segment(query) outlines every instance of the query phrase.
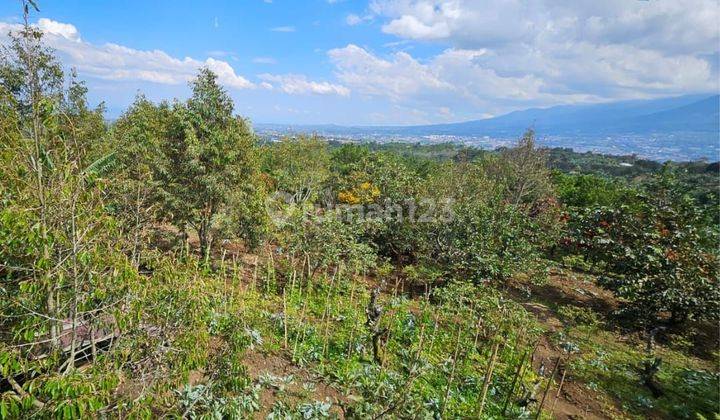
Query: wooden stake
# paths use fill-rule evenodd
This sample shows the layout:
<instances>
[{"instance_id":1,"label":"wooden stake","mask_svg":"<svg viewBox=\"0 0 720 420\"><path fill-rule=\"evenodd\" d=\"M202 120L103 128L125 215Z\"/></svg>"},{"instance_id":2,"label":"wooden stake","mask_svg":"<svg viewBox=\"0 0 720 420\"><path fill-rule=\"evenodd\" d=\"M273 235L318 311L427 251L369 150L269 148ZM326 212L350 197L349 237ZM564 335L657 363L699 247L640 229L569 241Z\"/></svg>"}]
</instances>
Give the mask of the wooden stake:
<instances>
[{"instance_id":1,"label":"wooden stake","mask_svg":"<svg viewBox=\"0 0 720 420\"><path fill-rule=\"evenodd\" d=\"M283 321L284 329L284 347L287 351L288 345L288 328L289 318L288 314L287 307L286 288L284 286L283 291L283 307L284 323Z\"/></svg>"},{"instance_id":2,"label":"wooden stake","mask_svg":"<svg viewBox=\"0 0 720 420\"><path fill-rule=\"evenodd\" d=\"M462 323L458 327L453 359L450 376L447 384L444 396L441 407L440 417L443 417L450 391L451 386L454 379L455 372L459 353L459 348L461 333L461 329Z\"/></svg>"},{"instance_id":3,"label":"wooden stake","mask_svg":"<svg viewBox=\"0 0 720 420\"><path fill-rule=\"evenodd\" d=\"M294 291L296 286L296 270L294 266L295 265L293 265L291 277L291 291Z\"/></svg>"},{"instance_id":4,"label":"wooden stake","mask_svg":"<svg viewBox=\"0 0 720 420\"><path fill-rule=\"evenodd\" d=\"M550 410L550 415L552 416L553 415L556 404L560 396L564 381L567 371L567 365L566 367L563 371L561 378L556 395Z\"/></svg>"},{"instance_id":5,"label":"wooden stake","mask_svg":"<svg viewBox=\"0 0 720 420\"><path fill-rule=\"evenodd\" d=\"M303 300L302 291L301 292L300 297L303 301L303 305L301 311L299 322L299 324L302 328L302 333L300 334L296 334L293 350L292 356L295 357L296 353L301 334L302 334L302 339L304 340L306 331L304 322L307 305L308 295ZM309 290L309 287L305 288Z\"/></svg>"},{"instance_id":6,"label":"wooden stake","mask_svg":"<svg viewBox=\"0 0 720 420\"><path fill-rule=\"evenodd\" d=\"M497 357L500 342L499 341L494 344L491 356L484 380L483 391L482 389L481 399L478 411L478 418L481 418L485 406L487 393L492 377Z\"/></svg>"},{"instance_id":7,"label":"wooden stake","mask_svg":"<svg viewBox=\"0 0 720 420\"><path fill-rule=\"evenodd\" d=\"M430 343L429 348L429 353L432 354L436 337L436 333L438 328L438 316L439 315L435 314L434 319L434 326Z\"/></svg>"},{"instance_id":8,"label":"wooden stake","mask_svg":"<svg viewBox=\"0 0 720 420\"><path fill-rule=\"evenodd\" d=\"M538 419L540 415L546 399L548 393L554 377L558 367L561 361L561 357L558 358L553 369L546 385L542 400L539 406L536 414L535 419Z\"/></svg>"},{"instance_id":9,"label":"wooden stake","mask_svg":"<svg viewBox=\"0 0 720 420\"><path fill-rule=\"evenodd\" d=\"M422 351L422 347L424 342L424 338L425 326L424 321L421 326L421 328L419 336L419 341L418 350L415 358L415 362L416 364L418 360L419 361Z\"/></svg>"},{"instance_id":10,"label":"wooden stake","mask_svg":"<svg viewBox=\"0 0 720 420\"><path fill-rule=\"evenodd\" d=\"M349 339L347 353L349 357L352 353L352 346L356 327L356 323L354 317L350 317L352 324L352 326ZM356 284L354 281L351 286L350 303L349 305L351 310L354 312L354 295Z\"/></svg>"},{"instance_id":11,"label":"wooden stake","mask_svg":"<svg viewBox=\"0 0 720 420\"><path fill-rule=\"evenodd\" d=\"M323 356L325 356L328 347L330 319L331 315L332 305L330 301L330 296L331 292L334 292L336 285L340 283L340 278L339 278L342 274L342 261L336 268L331 281L330 287L328 291L328 295L326 299L326 307L327 315L325 321L324 343L323 346ZM338 277L338 281L335 281L336 277ZM338 295L335 292L334 295Z\"/></svg>"},{"instance_id":12,"label":"wooden stake","mask_svg":"<svg viewBox=\"0 0 720 420\"><path fill-rule=\"evenodd\" d=\"M511 386L507 395L503 406L502 415L505 416L509 403L514 393L516 384L529 352L530 351L526 350L523 355L517 367Z\"/></svg>"},{"instance_id":13,"label":"wooden stake","mask_svg":"<svg viewBox=\"0 0 720 420\"><path fill-rule=\"evenodd\" d=\"M255 261L253 274L253 278L252 289L254 293L256 291L256 287L258 272L259 257L257 256L255 256Z\"/></svg>"}]
</instances>

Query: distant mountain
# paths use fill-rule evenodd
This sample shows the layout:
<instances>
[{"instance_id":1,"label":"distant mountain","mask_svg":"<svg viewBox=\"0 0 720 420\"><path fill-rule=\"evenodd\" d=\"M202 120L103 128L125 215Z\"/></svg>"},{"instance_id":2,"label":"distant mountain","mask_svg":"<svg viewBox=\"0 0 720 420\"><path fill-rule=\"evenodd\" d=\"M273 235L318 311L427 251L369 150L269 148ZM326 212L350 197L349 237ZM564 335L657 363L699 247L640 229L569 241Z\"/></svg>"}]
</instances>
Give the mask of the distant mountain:
<instances>
[{"instance_id":1,"label":"distant mountain","mask_svg":"<svg viewBox=\"0 0 720 420\"><path fill-rule=\"evenodd\" d=\"M275 139L284 135L300 133L317 134L330 138L357 141L378 141L437 142L450 141L487 149L511 145L529 128L535 128L539 144L548 147L571 148L575 150L621 155L632 154L659 161L672 160L683 161L701 159L715 161L720 158L720 95L704 94L649 100L641 100L596 104L566 105L541 109L537 108L513 112L493 118L455 123L414 126L361 126L309 125L303 126L255 124L256 131L267 138Z\"/></svg>"},{"instance_id":2,"label":"distant mountain","mask_svg":"<svg viewBox=\"0 0 720 420\"><path fill-rule=\"evenodd\" d=\"M646 115L636 117L622 125L622 128L633 131L657 131L661 132L670 131L685 131L708 132L718 134L720 122L720 95L715 95L702 100L691 103L687 105Z\"/></svg>"},{"instance_id":3,"label":"distant mountain","mask_svg":"<svg viewBox=\"0 0 720 420\"><path fill-rule=\"evenodd\" d=\"M398 133L422 135L431 134L439 134L465 136L516 136L530 126L543 135L615 135L623 133L644 134L663 132L681 132L688 131L716 133L720 130L720 96L692 95L682 97L640 101L628 101L588 105L567 105L541 109L531 109L519 111L488 119L449 124L442 124L395 128Z\"/></svg>"},{"instance_id":4,"label":"distant mountain","mask_svg":"<svg viewBox=\"0 0 720 420\"><path fill-rule=\"evenodd\" d=\"M532 127L542 136L554 136L587 135L607 136L623 134L634 134L638 135L658 133L664 134L689 131L717 135L720 130L720 95L710 95L706 94L647 100L638 100L596 104L566 105L544 108L536 108L513 112L493 118L455 123L412 126L348 126L326 125L289 126L273 124L258 124L257 128L291 132L314 132L333 135L364 135L362 134L413 136L440 135L475 137L485 136L502 137L517 137L526 129Z\"/></svg>"}]
</instances>

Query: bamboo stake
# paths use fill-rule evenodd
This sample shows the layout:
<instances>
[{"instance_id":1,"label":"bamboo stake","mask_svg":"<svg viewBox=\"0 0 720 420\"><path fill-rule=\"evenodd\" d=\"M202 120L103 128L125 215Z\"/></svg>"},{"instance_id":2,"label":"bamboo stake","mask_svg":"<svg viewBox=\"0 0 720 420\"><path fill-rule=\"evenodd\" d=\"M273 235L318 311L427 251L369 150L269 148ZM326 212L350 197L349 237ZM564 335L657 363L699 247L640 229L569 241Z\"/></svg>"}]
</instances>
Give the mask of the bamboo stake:
<instances>
[{"instance_id":1,"label":"bamboo stake","mask_svg":"<svg viewBox=\"0 0 720 420\"><path fill-rule=\"evenodd\" d=\"M309 254L306 254L307 260L307 279L308 281L312 280L311 267L311 263Z\"/></svg>"},{"instance_id":2,"label":"bamboo stake","mask_svg":"<svg viewBox=\"0 0 720 420\"><path fill-rule=\"evenodd\" d=\"M475 323L475 329L474 342L473 346L476 350L477 349L479 337L481 329L482 320L479 313L478 313L476 317L477 319Z\"/></svg>"},{"instance_id":3,"label":"bamboo stake","mask_svg":"<svg viewBox=\"0 0 720 420\"><path fill-rule=\"evenodd\" d=\"M349 357L352 353L352 346L356 327L356 323L354 317L350 317L352 324L352 326L348 343L347 353ZM350 302L349 306L352 312L354 309L354 296L356 284L354 281L351 286Z\"/></svg>"},{"instance_id":4,"label":"bamboo stake","mask_svg":"<svg viewBox=\"0 0 720 420\"><path fill-rule=\"evenodd\" d=\"M526 373L527 373L528 369L532 369L534 355L540 342L540 338L538 338L535 342L535 343L532 350L529 354L530 354L529 363L525 369L524 365L522 365L520 371L519 382L522 384L523 381ZM508 398L511 398L512 395L509 395Z\"/></svg>"},{"instance_id":5,"label":"bamboo stake","mask_svg":"<svg viewBox=\"0 0 720 420\"><path fill-rule=\"evenodd\" d=\"M268 252L269 258L267 261L266 268L265 290L267 294L271 292L271 285L273 294L276 292L275 275L274 262L273 253L272 249Z\"/></svg>"},{"instance_id":6,"label":"bamboo stake","mask_svg":"<svg viewBox=\"0 0 720 420\"><path fill-rule=\"evenodd\" d=\"M327 350L329 337L329 331L331 312L331 307L332 305L330 299L331 292L333 292L336 284L335 279L338 274L342 272L342 263L336 267L334 274L331 279L331 282L326 299L326 309L325 326L324 335L323 352L323 356L325 356Z\"/></svg>"},{"instance_id":7,"label":"bamboo stake","mask_svg":"<svg viewBox=\"0 0 720 420\"><path fill-rule=\"evenodd\" d=\"M478 411L478 418L481 418L483 413L486 401L487 392L489 388L490 381L491 381L495 365L499 347L500 343L499 341L494 344L491 357L489 363L485 378L482 392L481 399Z\"/></svg>"},{"instance_id":8,"label":"bamboo stake","mask_svg":"<svg viewBox=\"0 0 720 420\"><path fill-rule=\"evenodd\" d=\"M303 298L302 292L301 288L300 295L300 299L303 300L303 304L299 320L299 324L302 328L302 333L300 334L296 334L293 350L292 356L295 357L296 353L301 334L302 334L302 339L304 340L306 331L304 322L307 306L308 295ZM309 289L309 285L306 289L307 290Z\"/></svg>"},{"instance_id":9,"label":"bamboo stake","mask_svg":"<svg viewBox=\"0 0 720 420\"><path fill-rule=\"evenodd\" d=\"M221 270L223 277L223 296L224 300L223 305L224 312L227 313L228 297L228 282L226 268L225 263L226 253L227 249L223 249L221 257Z\"/></svg>"},{"instance_id":10,"label":"bamboo stake","mask_svg":"<svg viewBox=\"0 0 720 420\"><path fill-rule=\"evenodd\" d=\"M546 385L542 400L539 406L536 414L535 419L538 419L540 415L546 399L548 393L554 377L558 367L561 361L561 357L558 358L553 369Z\"/></svg>"},{"instance_id":11,"label":"bamboo stake","mask_svg":"<svg viewBox=\"0 0 720 420\"><path fill-rule=\"evenodd\" d=\"M287 307L286 288L284 286L283 291L283 307L284 323L283 321L284 329L284 347L287 351L288 345L288 328L289 318L288 314Z\"/></svg>"},{"instance_id":12,"label":"bamboo stake","mask_svg":"<svg viewBox=\"0 0 720 420\"><path fill-rule=\"evenodd\" d=\"M560 396L561 392L564 382L567 371L567 366L563 370L561 378L556 395L550 410L550 415L552 416L554 412L555 407Z\"/></svg>"},{"instance_id":13,"label":"bamboo stake","mask_svg":"<svg viewBox=\"0 0 720 420\"><path fill-rule=\"evenodd\" d=\"M415 357L415 363L416 365L419 360L422 352L422 348L424 341L425 323L424 325L424 321L421 325L420 333L419 335L419 339L418 350Z\"/></svg>"},{"instance_id":14,"label":"bamboo stake","mask_svg":"<svg viewBox=\"0 0 720 420\"><path fill-rule=\"evenodd\" d=\"M238 278L238 272L237 255L233 254L232 257L232 268L233 272L231 285L232 287L232 293L231 295L233 303L234 301L235 293L238 286L237 282Z\"/></svg>"},{"instance_id":15,"label":"bamboo stake","mask_svg":"<svg viewBox=\"0 0 720 420\"><path fill-rule=\"evenodd\" d=\"M439 315L435 314L434 319L434 326L430 343L429 348L429 353L432 354L436 337L436 333L438 328L438 316Z\"/></svg>"},{"instance_id":16,"label":"bamboo stake","mask_svg":"<svg viewBox=\"0 0 720 420\"><path fill-rule=\"evenodd\" d=\"M524 365L529 352L530 351L526 350L523 355L518 365L510 388L505 400L502 411L503 417L506 413L508 405L514 393L515 388L522 369Z\"/></svg>"},{"instance_id":17,"label":"bamboo stake","mask_svg":"<svg viewBox=\"0 0 720 420\"><path fill-rule=\"evenodd\" d=\"M291 262L292 267L291 282L291 291L295 291L294 290L296 286L296 270L294 264L294 262Z\"/></svg>"},{"instance_id":18,"label":"bamboo stake","mask_svg":"<svg viewBox=\"0 0 720 420\"><path fill-rule=\"evenodd\" d=\"M459 353L459 348L461 333L461 323L458 327L453 359L450 376L447 384L443 400L442 402L440 416L443 417L446 407L449 396L451 386L454 379L455 372Z\"/></svg>"},{"instance_id":19,"label":"bamboo stake","mask_svg":"<svg viewBox=\"0 0 720 420\"><path fill-rule=\"evenodd\" d=\"M256 290L258 271L259 257L255 255L255 258L253 274L252 291L255 292Z\"/></svg>"},{"instance_id":20,"label":"bamboo stake","mask_svg":"<svg viewBox=\"0 0 720 420\"><path fill-rule=\"evenodd\" d=\"M354 297L356 285L356 283L354 280L351 285L350 303L350 307L353 307L354 303Z\"/></svg>"}]
</instances>

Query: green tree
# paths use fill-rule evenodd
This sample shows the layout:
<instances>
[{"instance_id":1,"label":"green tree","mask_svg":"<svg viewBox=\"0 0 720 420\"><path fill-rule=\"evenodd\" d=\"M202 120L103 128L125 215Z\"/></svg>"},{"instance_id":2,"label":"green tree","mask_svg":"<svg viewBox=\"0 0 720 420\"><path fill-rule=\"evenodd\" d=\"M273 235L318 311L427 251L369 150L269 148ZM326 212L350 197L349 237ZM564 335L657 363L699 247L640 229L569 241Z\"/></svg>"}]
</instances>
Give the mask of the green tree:
<instances>
[{"instance_id":1,"label":"green tree","mask_svg":"<svg viewBox=\"0 0 720 420\"><path fill-rule=\"evenodd\" d=\"M201 254L207 256L217 233L222 231L228 234L238 235L254 243L258 240L263 229L263 189L259 182L259 164L255 137L246 121L233 115L233 103L226 91L218 84L216 75L205 67L191 84L193 94L186 104L177 103L171 108L166 136L161 146L164 167L160 171L160 191L164 204L164 216L183 230L188 226L198 233Z\"/></svg>"},{"instance_id":2,"label":"green tree","mask_svg":"<svg viewBox=\"0 0 720 420\"><path fill-rule=\"evenodd\" d=\"M162 169L166 167L161 147L165 140L170 114L170 107L166 102L157 106L139 94L133 104L113 125L110 146L116 157L121 170L117 171L116 180L111 186L112 199L115 216L124 222L120 225L132 240L131 249L131 258L137 266L140 262L143 244L148 244L147 237L151 230L152 224L158 220L160 199L159 195L161 174Z\"/></svg>"},{"instance_id":3,"label":"green tree","mask_svg":"<svg viewBox=\"0 0 720 420\"><path fill-rule=\"evenodd\" d=\"M633 205L624 204L614 207L595 207L580 213L569 223L576 246L595 264L601 263L606 273L601 280L603 284L625 300L626 308L641 322L653 327L669 314L669 321L674 324L681 323L688 319L717 319L717 310L720 300L718 285L717 228L706 224L706 219L694 199L685 192L671 173L664 173L658 176L631 200Z\"/></svg>"},{"instance_id":4,"label":"green tree","mask_svg":"<svg viewBox=\"0 0 720 420\"><path fill-rule=\"evenodd\" d=\"M296 139L288 138L263 148L263 171L269 176L272 189L289 195L289 199L296 203L308 201L314 201L319 198L324 187L330 175L329 166L330 155L326 143L316 137L302 136Z\"/></svg>"},{"instance_id":5,"label":"green tree","mask_svg":"<svg viewBox=\"0 0 720 420\"><path fill-rule=\"evenodd\" d=\"M0 279L0 369L12 388L10 394L4 392L0 397L2 409L9 400L25 411L47 409L38 417L47 417L73 412L78 413L99 401L90 393L74 393L72 374L78 355L87 352L96 353L96 337L112 330L120 317L111 315L111 306L125 300L127 288L136 277L121 249L123 238L116 227L115 220L106 213L104 189L108 181L104 174L111 158L105 155L90 162L92 148L104 134L101 112L89 111L84 89L72 81L69 91L58 90L64 83L63 74L51 51L44 46L41 34L29 25L26 7L25 25L13 40L0 61L0 125L3 129L0 145ZM36 395L74 394L73 402L65 406L44 404ZM25 379L22 387L13 380L17 377Z\"/></svg>"}]
</instances>

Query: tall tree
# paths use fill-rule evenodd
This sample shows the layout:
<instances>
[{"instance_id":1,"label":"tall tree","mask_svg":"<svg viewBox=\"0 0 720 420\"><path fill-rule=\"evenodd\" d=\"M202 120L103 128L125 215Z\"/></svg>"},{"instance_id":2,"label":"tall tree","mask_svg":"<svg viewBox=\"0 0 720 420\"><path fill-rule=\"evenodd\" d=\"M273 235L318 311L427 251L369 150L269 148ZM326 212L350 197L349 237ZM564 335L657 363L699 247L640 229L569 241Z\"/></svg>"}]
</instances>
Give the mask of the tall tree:
<instances>
[{"instance_id":1,"label":"tall tree","mask_svg":"<svg viewBox=\"0 0 720 420\"><path fill-rule=\"evenodd\" d=\"M189 227L197 232L202 256L207 256L216 233L221 230L243 237L252 241L256 240L262 223L254 221L262 219L263 203L261 186L258 181L259 162L256 147L256 139L246 121L233 115L233 103L226 91L218 84L216 75L205 67L191 83L193 94L186 104L175 104L171 112L166 140L161 148L166 158L166 167L160 172L165 214L167 218L182 229Z\"/></svg>"}]
</instances>

